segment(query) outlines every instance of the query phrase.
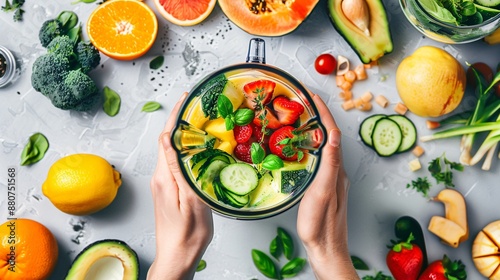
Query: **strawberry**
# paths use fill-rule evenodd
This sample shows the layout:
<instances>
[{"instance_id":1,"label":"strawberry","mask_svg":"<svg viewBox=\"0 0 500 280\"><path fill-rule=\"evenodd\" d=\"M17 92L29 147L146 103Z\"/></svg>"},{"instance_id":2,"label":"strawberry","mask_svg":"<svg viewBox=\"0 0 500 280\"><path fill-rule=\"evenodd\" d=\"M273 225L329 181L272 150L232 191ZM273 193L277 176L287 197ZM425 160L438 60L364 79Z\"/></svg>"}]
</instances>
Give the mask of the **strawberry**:
<instances>
[{"instance_id":1,"label":"strawberry","mask_svg":"<svg viewBox=\"0 0 500 280\"><path fill-rule=\"evenodd\" d=\"M252 126L253 134L253 135L255 142L261 142L267 144L269 140L269 133L270 135L269 129L265 129L265 131L262 130L262 127L260 127L256 125L253 123L249 124Z\"/></svg>"},{"instance_id":2,"label":"strawberry","mask_svg":"<svg viewBox=\"0 0 500 280\"><path fill-rule=\"evenodd\" d=\"M420 276L417 280L463 280L467 279L467 275L465 270L465 266L460 260L456 261L451 261L445 254L442 260L435 261L430 264L429 265Z\"/></svg>"},{"instance_id":3,"label":"strawberry","mask_svg":"<svg viewBox=\"0 0 500 280\"><path fill-rule=\"evenodd\" d=\"M256 111L255 117L253 121L254 124L260 127L264 126L264 124L266 128L272 129L276 129L282 126L278 119L277 118L267 106L266 106L264 110L257 112Z\"/></svg>"},{"instance_id":4,"label":"strawberry","mask_svg":"<svg viewBox=\"0 0 500 280\"><path fill-rule=\"evenodd\" d=\"M279 121L283 125L291 125L295 123L299 119L300 115L304 112L304 106L298 102L291 100L285 96L277 96L273 101L273 107L275 111Z\"/></svg>"},{"instance_id":5,"label":"strawberry","mask_svg":"<svg viewBox=\"0 0 500 280\"><path fill-rule=\"evenodd\" d=\"M302 140L301 136L295 134L295 128L291 126L284 126L275 131L270 137L269 142L269 147L271 152L279 157L284 160L293 161L297 160L299 161L303 159L304 155L303 151L296 146Z\"/></svg>"},{"instance_id":6,"label":"strawberry","mask_svg":"<svg viewBox=\"0 0 500 280\"><path fill-rule=\"evenodd\" d=\"M411 241L414 239L413 234L410 234L407 241L397 243L393 241L394 244L391 249L388 253L386 257L386 261L387 265L393 276L395 280L417 280L421 270L423 263L423 254L420 248L416 244L412 244Z\"/></svg>"},{"instance_id":7,"label":"strawberry","mask_svg":"<svg viewBox=\"0 0 500 280\"><path fill-rule=\"evenodd\" d=\"M240 126L236 125L233 129L233 132L235 139L237 143L244 143L249 141L253 133L253 129L251 125L249 124L248 124L244 126Z\"/></svg>"},{"instance_id":8,"label":"strawberry","mask_svg":"<svg viewBox=\"0 0 500 280\"><path fill-rule=\"evenodd\" d=\"M250 156L251 143L249 142L245 142L247 143L238 143L235 147L233 152L237 159L251 164L252 163L251 154Z\"/></svg>"},{"instance_id":9,"label":"strawberry","mask_svg":"<svg viewBox=\"0 0 500 280\"><path fill-rule=\"evenodd\" d=\"M248 83L244 87L245 103L248 108L260 110L267 104L271 102L276 84L275 82L268 80L259 80Z\"/></svg>"}]
</instances>

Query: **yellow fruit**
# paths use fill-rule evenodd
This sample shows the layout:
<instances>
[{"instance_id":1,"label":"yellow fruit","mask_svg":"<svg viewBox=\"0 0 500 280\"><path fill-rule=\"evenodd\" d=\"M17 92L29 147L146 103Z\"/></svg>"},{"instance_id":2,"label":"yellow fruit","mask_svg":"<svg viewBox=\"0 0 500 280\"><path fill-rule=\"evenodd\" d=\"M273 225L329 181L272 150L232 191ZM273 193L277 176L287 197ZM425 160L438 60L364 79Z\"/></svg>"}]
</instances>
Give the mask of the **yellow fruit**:
<instances>
[{"instance_id":1,"label":"yellow fruit","mask_svg":"<svg viewBox=\"0 0 500 280\"><path fill-rule=\"evenodd\" d=\"M229 154L232 154L235 147L237 143L236 144L236 141L232 142L221 142L219 146L217 146L217 149L224 151Z\"/></svg>"},{"instance_id":2,"label":"yellow fruit","mask_svg":"<svg viewBox=\"0 0 500 280\"><path fill-rule=\"evenodd\" d=\"M86 215L94 213L106 207L113 201L122 182L120 173L113 168L106 160L99 156L90 154L74 154L60 159L53 164L49 170L46 180L42 186L43 193L54 205L57 208L63 212L75 215Z\"/></svg>"},{"instance_id":3,"label":"yellow fruit","mask_svg":"<svg viewBox=\"0 0 500 280\"><path fill-rule=\"evenodd\" d=\"M201 104L201 99L195 99L195 101L191 101L191 103L195 102L193 105L192 109L188 110L184 113L183 119L186 119L186 121L195 127L199 129L203 129L204 124L210 119L204 115Z\"/></svg>"},{"instance_id":4,"label":"yellow fruit","mask_svg":"<svg viewBox=\"0 0 500 280\"><path fill-rule=\"evenodd\" d=\"M225 142L235 143L236 142L234 137L233 130L226 130L225 120L222 118L216 118L218 119L211 120L206 122L205 131L211 135L214 136L220 140L220 141Z\"/></svg>"},{"instance_id":5,"label":"yellow fruit","mask_svg":"<svg viewBox=\"0 0 500 280\"><path fill-rule=\"evenodd\" d=\"M411 112L422 117L437 117L451 112L459 105L462 99L466 85L466 75L464 69L456 59L444 50L433 46L424 46L419 48L411 55L402 60L398 67L396 74L396 84L399 95L401 99Z\"/></svg>"}]
</instances>

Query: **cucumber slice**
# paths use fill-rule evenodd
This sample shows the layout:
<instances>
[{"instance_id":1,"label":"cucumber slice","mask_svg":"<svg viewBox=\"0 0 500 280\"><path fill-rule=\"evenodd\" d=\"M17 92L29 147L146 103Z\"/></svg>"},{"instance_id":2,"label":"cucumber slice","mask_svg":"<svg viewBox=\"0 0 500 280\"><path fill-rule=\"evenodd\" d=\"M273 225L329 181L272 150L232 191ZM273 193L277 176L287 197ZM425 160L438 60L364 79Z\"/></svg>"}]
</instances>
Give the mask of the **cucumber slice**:
<instances>
[{"instance_id":1,"label":"cucumber slice","mask_svg":"<svg viewBox=\"0 0 500 280\"><path fill-rule=\"evenodd\" d=\"M217 153L208 158L201 166L198 171L198 174L197 181L204 176L205 173L213 161L222 161L228 164L235 163L235 161L233 157L226 153L222 151L220 152L222 153Z\"/></svg>"},{"instance_id":2,"label":"cucumber slice","mask_svg":"<svg viewBox=\"0 0 500 280\"><path fill-rule=\"evenodd\" d=\"M375 123L379 120L388 116L381 114L377 114L371 116L367 118L361 123L359 131L359 134L363 143L368 146L372 148L372 133Z\"/></svg>"},{"instance_id":3,"label":"cucumber slice","mask_svg":"<svg viewBox=\"0 0 500 280\"><path fill-rule=\"evenodd\" d=\"M404 152L409 150L415 145L417 137L417 133L416 128L412 121L408 118L406 116L400 115L390 115L389 118L394 121L398 124L401 130L403 137L402 142L397 152L399 153Z\"/></svg>"},{"instance_id":4,"label":"cucumber slice","mask_svg":"<svg viewBox=\"0 0 500 280\"><path fill-rule=\"evenodd\" d=\"M214 180L214 178L218 176L222 169L229 165L230 164L226 162L221 160L212 160L214 161L210 161L210 163L201 176L198 176L197 181L200 182L202 191L203 190L207 190L206 189Z\"/></svg>"},{"instance_id":5,"label":"cucumber slice","mask_svg":"<svg viewBox=\"0 0 500 280\"><path fill-rule=\"evenodd\" d=\"M389 118L382 118L376 122L372 134L372 141L373 147L379 156L387 157L392 155L396 153L401 145L403 136L400 128L398 124L394 121Z\"/></svg>"},{"instance_id":6,"label":"cucumber slice","mask_svg":"<svg viewBox=\"0 0 500 280\"><path fill-rule=\"evenodd\" d=\"M249 193L257 187L258 183L258 176L256 171L251 165L244 163L233 163L235 164L230 164L222 169L220 173L220 180L224 188L233 193L241 196L245 195Z\"/></svg>"},{"instance_id":7,"label":"cucumber slice","mask_svg":"<svg viewBox=\"0 0 500 280\"><path fill-rule=\"evenodd\" d=\"M473 2L475 2L480 5L488 7L494 7L500 5L500 0L476 0Z\"/></svg>"},{"instance_id":8,"label":"cucumber slice","mask_svg":"<svg viewBox=\"0 0 500 280\"><path fill-rule=\"evenodd\" d=\"M239 196L232 193L228 191L222 185L219 177L218 177L214 179L213 184L214 191L217 199L222 202L230 205L237 208L241 208L245 206L249 203L250 199L249 195Z\"/></svg>"}]
</instances>

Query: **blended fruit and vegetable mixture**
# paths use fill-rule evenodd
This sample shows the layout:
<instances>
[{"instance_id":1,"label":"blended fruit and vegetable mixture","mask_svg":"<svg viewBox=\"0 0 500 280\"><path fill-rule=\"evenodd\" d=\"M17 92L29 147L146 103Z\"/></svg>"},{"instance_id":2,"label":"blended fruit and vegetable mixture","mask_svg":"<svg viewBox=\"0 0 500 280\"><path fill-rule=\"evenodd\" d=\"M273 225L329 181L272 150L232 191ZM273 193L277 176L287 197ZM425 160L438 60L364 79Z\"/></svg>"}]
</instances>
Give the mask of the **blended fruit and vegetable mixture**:
<instances>
[{"instance_id":1,"label":"blended fruit and vegetable mixture","mask_svg":"<svg viewBox=\"0 0 500 280\"><path fill-rule=\"evenodd\" d=\"M239 73L221 74L205 83L190 102L182 117L189 125L205 132L209 136L201 143L186 135L181 139L183 147L207 147L184 162L187 169L191 172L190 176L212 200L237 208L262 208L271 207L280 203L310 180L311 170L317 158L307 151L318 147L323 139L323 135L319 129L302 129L304 124L311 119L310 111L300 97L290 87L279 80L256 71Z\"/></svg>"}]
</instances>

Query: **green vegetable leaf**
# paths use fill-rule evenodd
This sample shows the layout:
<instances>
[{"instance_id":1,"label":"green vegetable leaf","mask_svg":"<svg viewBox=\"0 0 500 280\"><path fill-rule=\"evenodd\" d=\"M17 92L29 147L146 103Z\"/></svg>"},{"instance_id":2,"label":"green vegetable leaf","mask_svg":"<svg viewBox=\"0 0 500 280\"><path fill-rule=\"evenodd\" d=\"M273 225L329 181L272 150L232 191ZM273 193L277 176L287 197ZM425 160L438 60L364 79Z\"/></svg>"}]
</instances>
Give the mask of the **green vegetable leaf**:
<instances>
[{"instance_id":1,"label":"green vegetable leaf","mask_svg":"<svg viewBox=\"0 0 500 280\"><path fill-rule=\"evenodd\" d=\"M252 253L252 257L254 264L259 271L265 276L272 279L279 279L278 276L278 272L275 264L269 256L263 252L259 250L255 249L253 249L251 253Z\"/></svg>"},{"instance_id":2,"label":"green vegetable leaf","mask_svg":"<svg viewBox=\"0 0 500 280\"><path fill-rule=\"evenodd\" d=\"M367 264L360 258L356 256L351 256L351 260L355 269L358 270L369 270L369 268Z\"/></svg>"},{"instance_id":3,"label":"green vegetable leaf","mask_svg":"<svg viewBox=\"0 0 500 280\"><path fill-rule=\"evenodd\" d=\"M362 280L393 280L393 278L384 274L380 271L374 276L372 276L368 275L363 277Z\"/></svg>"},{"instance_id":4,"label":"green vegetable leaf","mask_svg":"<svg viewBox=\"0 0 500 280\"><path fill-rule=\"evenodd\" d=\"M104 94L104 98L103 109L105 113L109 116L113 117L114 116L119 112L121 104L121 99L119 95L113 90L106 86L105 86L103 90Z\"/></svg>"},{"instance_id":5,"label":"green vegetable leaf","mask_svg":"<svg viewBox=\"0 0 500 280\"><path fill-rule=\"evenodd\" d=\"M202 259L197 266L196 271L197 272L201 271L205 269L207 264L206 265L206 261Z\"/></svg>"},{"instance_id":6,"label":"green vegetable leaf","mask_svg":"<svg viewBox=\"0 0 500 280\"><path fill-rule=\"evenodd\" d=\"M265 156L265 152L261 145L255 142L251 144L250 153L253 164L259 164L263 161Z\"/></svg>"},{"instance_id":7,"label":"green vegetable leaf","mask_svg":"<svg viewBox=\"0 0 500 280\"><path fill-rule=\"evenodd\" d=\"M290 278L295 276L302 270L306 263L306 260L298 257L291 260L283 266L280 272L280 275L284 278Z\"/></svg>"},{"instance_id":8,"label":"green vegetable leaf","mask_svg":"<svg viewBox=\"0 0 500 280\"><path fill-rule=\"evenodd\" d=\"M276 155L272 154L269 154L269 155L265 157L262 163L262 167L268 170L275 170L283 167L284 165L284 163L282 159Z\"/></svg>"},{"instance_id":9,"label":"green vegetable leaf","mask_svg":"<svg viewBox=\"0 0 500 280\"><path fill-rule=\"evenodd\" d=\"M81 40L81 26L79 25L69 30L66 34L75 44Z\"/></svg>"},{"instance_id":10,"label":"green vegetable leaf","mask_svg":"<svg viewBox=\"0 0 500 280\"><path fill-rule=\"evenodd\" d=\"M77 0L73 2L70 4L74 4L73 5L81 2L82 3L92 3L96 1L97 0Z\"/></svg>"},{"instance_id":11,"label":"green vegetable leaf","mask_svg":"<svg viewBox=\"0 0 500 280\"><path fill-rule=\"evenodd\" d=\"M21 166L30 165L39 161L43 158L45 154L48 149L49 145L47 138L43 134L39 133L36 133L30 136L29 140L27 144L24 148L21 155Z\"/></svg>"},{"instance_id":12,"label":"green vegetable leaf","mask_svg":"<svg viewBox=\"0 0 500 280\"><path fill-rule=\"evenodd\" d=\"M452 162L447 159L444 154L442 156L438 157L430 162L429 163L428 170L435 179L437 183L443 183L447 187L456 187L453 183L453 173L450 171L453 169L459 171L463 171L463 167L460 163Z\"/></svg>"},{"instance_id":13,"label":"green vegetable leaf","mask_svg":"<svg viewBox=\"0 0 500 280\"><path fill-rule=\"evenodd\" d=\"M158 110L162 107L160 103L155 101L147 101L143 106L141 110L143 112L153 112Z\"/></svg>"},{"instance_id":14,"label":"green vegetable leaf","mask_svg":"<svg viewBox=\"0 0 500 280\"><path fill-rule=\"evenodd\" d=\"M220 95L217 102L217 108L220 115L224 118L228 117L228 116L233 114L233 106L231 102L228 97L224 96L225 95Z\"/></svg>"},{"instance_id":15,"label":"green vegetable leaf","mask_svg":"<svg viewBox=\"0 0 500 280\"><path fill-rule=\"evenodd\" d=\"M150 69L155 70L161 68L164 62L164 57L163 55L159 55L150 61L149 65Z\"/></svg>"},{"instance_id":16,"label":"green vegetable leaf","mask_svg":"<svg viewBox=\"0 0 500 280\"><path fill-rule=\"evenodd\" d=\"M228 131L234 129L234 124L235 126L233 119L230 117L226 117L225 119L225 123L226 131Z\"/></svg>"},{"instance_id":17,"label":"green vegetable leaf","mask_svg":"<svg viewBox=\"0 0 500 280\"><path fill-rule=\"evenodd\" d=\"M428 182L427 177L422 177L424 178L419 177L416 181L412 180L411 183L412 184L407 184L406 188L411 188L416 190L416 191L421 193L425 196L423 197L428 197L428 191L430 190L431 184Z\"/></svg>"},{"instance_id":18,"label":"green vegetable leaf","mask_svg":"<svg viewBox=\"0 0 500 280\"><path fill-rule=\"evenodd\" d=\"M282 249L281 241L279 236L277 236L271 241L269 250L271 255L277 259L279 258L282 253L283 250Z\"/></svg>"},{"instance_id":19,"label":"green vegetable leaf","mask_svg":"<svg viewBox=\"0 0 500 280\"><path fill-rule=\"evenodd\" d=\"M65 32L67 32L76 26L77 26L79 18L78 17L74 12L70 11L64 11L62 12L61 12L57 18L57 19L61 24Z\"/></svg>"},{"instance_id":20,"label":"green vegetable leaf","mask_svg":"<svg viewBox=\"0 0 500 280\"><path fill-rule=\"evenodd\" d=\"M282 139L282 140L277 143L281 145L286 145L290 143L291 143L291 138L286 138Z\"/></svg>"},{"instance_id":21,"label":"green vegetable leaf","mask_svg":"<svg viewBox=\"0 0 500 280\"><path fill-rule=\"evenodd\" d=\"M291 145L287 145L285 146L284 146L282 150L282 154L286 157L291 157L295 155L296 151Z\"/></svg>"},{"instance_id":22,"label":"green vegetable leaf","mask_svg":"<svg viewBox=\"0 0 500 280\"><path fill-rule=\"evenodd\" d=\"M285 256L289 261L293 258L294 250L294 245L292 237L282 228L278 228L278 235L280 238L282 244L283 252Z\"/></svg>"},{"instance_id":23,"label":"green vegetable leaf","mask_svg":"<svg viewBox=\"0 0 500 280\"><path fill-rule=\"evenodd\" d=\"M6 5L2 6L2 10L6 12L7 12L12 10L12 7L9 1L10 0L5 0L5 4Z\"/></svg>"},{"instance_id":24,"label":"green vegetable leaf","mask_svg":"<svg viewBox=\"0 0 500 280\"><path fill-rule=\"evenodd\" d=\"M426 11L432 16L438 20L444 22L453 24L458 25L457 19L455 17L449 10L438 4L439 3L435 0L418 0L419 2Z\"/></svg>"},{"instance_id":25,"label":"green vegetable leaf","mask_svg":"<svg viewBox=\"0 0 500 280\"><path fill-rule=\"evenodd\" d=\"M244 108L246 109L240 109L236 110L235 115L235 123L240 126L243 126L248 124L251 123L255 116L254 111Z\"/></svg>"}]
</instances>

